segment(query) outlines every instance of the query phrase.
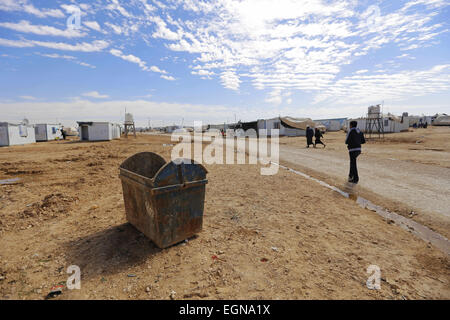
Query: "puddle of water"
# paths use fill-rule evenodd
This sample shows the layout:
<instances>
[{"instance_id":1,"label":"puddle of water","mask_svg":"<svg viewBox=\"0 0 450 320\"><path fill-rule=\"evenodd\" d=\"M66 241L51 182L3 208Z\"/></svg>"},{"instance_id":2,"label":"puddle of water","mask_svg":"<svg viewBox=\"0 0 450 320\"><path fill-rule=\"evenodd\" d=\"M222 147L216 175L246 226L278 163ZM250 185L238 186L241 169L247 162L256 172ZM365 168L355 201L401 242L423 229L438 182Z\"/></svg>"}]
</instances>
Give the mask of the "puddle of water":
<instances>
[{"instance_id":1,"label":"puddle of water","mask_svg":"<svg viewBox=\"0 0 450 320\"><path fill-rule=\"evenodd\" d=\"M440 234L435 232L427 227L422 225L411 219L402 216L396 213L391 212L380 206L376 205L370 201L353 193L352 192L352 185L348 185L349 192L344 191L323 181L310 176L302 172L290 168L274 162L272 163L282 168L308 179L316 182L325 187L337 192L345 197L353 200L361 207L375 212L389 221L393 221L393 223L410 232L423 240L430 243L448 255L450 255L450 241L445 237Z\"/></svg>"},{"instance_id":2,"label":"puddle of water","mask_svg":"<svg viewBox=\"0 0 450 320\"><path fill-rule=\"evenodd\" d=\"M19 183L18 182L22 179L18 178L12 178L10 179L6 179L0 180L0 185L7 185Z\"/></svg>"}]
</instances>

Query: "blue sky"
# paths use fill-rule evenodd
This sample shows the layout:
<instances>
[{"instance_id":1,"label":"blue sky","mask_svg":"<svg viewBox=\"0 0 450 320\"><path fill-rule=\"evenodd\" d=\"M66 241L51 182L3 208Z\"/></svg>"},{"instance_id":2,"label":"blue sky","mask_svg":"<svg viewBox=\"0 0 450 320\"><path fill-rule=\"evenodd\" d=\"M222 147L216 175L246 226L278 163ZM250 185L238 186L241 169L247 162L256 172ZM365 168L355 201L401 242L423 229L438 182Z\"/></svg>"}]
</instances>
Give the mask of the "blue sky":
<instances>
[{"instance_id":1,"label":"blue sky","mask_svg":"<svg viewBox=\"0 0 450 320\"><path fill-rule=\"evenodd\" d=\"M214 1L172 0L33 1L29 0L0 0L0 120L19 121L25 116L33 122L61 122L68 124L78 120L100 120L121 121L125 107L135 115L138 125L146 125L150 119L152 125L190 124L195 120L218 123L272 117L280 115L317 118L362 116L371 104L384 103L384 111L400 114L405 111L415 114L450 113L450 4L444 0L373 1L291 0L218 0Z\"/></svg>"}]
</instances>

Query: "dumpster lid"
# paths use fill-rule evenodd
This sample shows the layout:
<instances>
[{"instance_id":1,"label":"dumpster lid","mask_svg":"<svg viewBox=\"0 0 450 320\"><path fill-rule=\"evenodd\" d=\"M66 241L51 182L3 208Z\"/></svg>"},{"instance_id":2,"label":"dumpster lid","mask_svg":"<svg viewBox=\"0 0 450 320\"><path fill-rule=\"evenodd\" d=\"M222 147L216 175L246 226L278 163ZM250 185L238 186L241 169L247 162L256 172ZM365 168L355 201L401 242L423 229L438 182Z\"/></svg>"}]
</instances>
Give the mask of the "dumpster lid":
<instances>
[{"instance_id":1,"label":"dumpster lid","mask_svg":"<svg viewBox=\"0 0 450 320\"><path fill-rule=\"evenodd\" d=\"M162 167L167 163L162 157L155 153L151 152L142 152L134 155L126 159L119 167L127 170L148 178L152 179L158 171Z\"/></svg>"},{"instance_id":2,"label":"dumpster lid","mask_svg":"<svg viewBox=\"0 0 450 320\"><path fill-rule=\"evenodd\" d=\"M161 167L154 177L154 187L160 187L179 184L183 184L189 182L200 181L206 179L207 170L204 166L193 160L182 158L170 162Z\"/></svg>"}]
</instances>

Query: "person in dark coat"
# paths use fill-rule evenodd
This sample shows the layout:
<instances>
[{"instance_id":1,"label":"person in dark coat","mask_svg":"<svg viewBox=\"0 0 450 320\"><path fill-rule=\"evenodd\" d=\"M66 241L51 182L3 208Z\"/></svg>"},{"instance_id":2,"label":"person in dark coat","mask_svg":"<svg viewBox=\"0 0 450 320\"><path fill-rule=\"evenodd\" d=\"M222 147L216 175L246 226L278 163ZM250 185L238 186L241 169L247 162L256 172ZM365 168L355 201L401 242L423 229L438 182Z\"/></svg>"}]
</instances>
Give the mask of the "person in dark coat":
<instances>
[{"instance_id":1,"label":"person in dark coat","mask_svg":"<svg viewBox=\"0 0 450 320\"><path fill-rule=\"evenodd\" d=\"M307 147L308 149L310 144L311 146L311 143L314 147L313 139L314 135L314 130L308 126L307 125L306 132L307 143Z\"/></svg>"},{"instance_id":2,"label":"person in dark coat","mask_svg":"<svg viewBox=\"0 0 450 320\"><path fill-rule=\"evenodd\" d=\"M350 121L350 128L348 132L347 137L345 142L349 151L350 163L350 168L349 177L348 181L352 183L358 183L359 179L357 168L357 163L356 159L361 153L361 144L365 144L365 139L363 134L357 127L357 121Z\"/></svg>"},{"instance_id":3,"label":"person in dark coat","mask_svg":"<svg viewBox=\"0 0 450 320\"><path fill-rule=\"evenodd\" d=\"M316 145L318 144L322 144L324 147L325 149L326 145L319 139L323 138L323 135L321 131L317 128L315 128L315 143L314 147L318 146Z\"/></svg>"},{"instance_id":4,"label":"person in dark coat","mask_svg":"<svg viewBox=\"0 0 450 320\"><path fill-rule=\"evenodd\" d=\"M66 141L67 132L62 128L60 130L64 141L65 139Z\"/></svg>"}]
</instances>

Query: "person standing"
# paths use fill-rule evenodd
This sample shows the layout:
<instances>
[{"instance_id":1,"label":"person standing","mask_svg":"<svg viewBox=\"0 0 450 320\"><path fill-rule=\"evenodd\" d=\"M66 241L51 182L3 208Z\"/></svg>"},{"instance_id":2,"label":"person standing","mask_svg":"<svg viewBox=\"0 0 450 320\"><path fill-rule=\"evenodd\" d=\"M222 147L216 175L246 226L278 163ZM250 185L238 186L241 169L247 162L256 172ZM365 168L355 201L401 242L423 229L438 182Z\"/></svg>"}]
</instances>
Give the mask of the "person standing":
<instances>
[{"instance_id":1,"label":"person standing","mask_svg":"<svg viewBox=\"0 0 450 320\"><path fill-rule=\"evenodd\" d=\"M60 130L64 141L65 139L66 141L67 132L63 129L65 128L61 128Z\"/></svg>"},{"instance_id":2,"label":"person standing","mask_svg":"<svg viewBox=\"0 0 450 320\"><path fill-rule=\"evenodd\" d=\"M312 145L314 146L313 140L314 132L312 128L309 127L311 126L307 126L306 131L307 144L307 148L309 148L309 145L313 144Z\"/></svg>"},{"instance_id":3,"label":"person standing","mask_svg":"<svg viewBox=\"0 0 450 320\"><path fill-rule=\"evenodd\" d=\"M316 145L318 144L322 144L324 147L325 149L326 145L319 139L323 138L323 135L321 131L317 128L315 128L315 143L314 147L318 146Z\"/></svg>"},{"instance_id":4,"label":"person standing","mask_svg":"<svg viewBox=\"0 0 450 320\"><path fill-rule=\"evenodd\" d=\"M357 127L357 121L350 121L350 128L348 132L347 137L345 142L349 151L350 163L350 169L348 181L352 183L358 183L359 179L357 168L357 158L361 153L361 144L365 144L365 139L363 134Z\"/></svg>"}]
</instances>

